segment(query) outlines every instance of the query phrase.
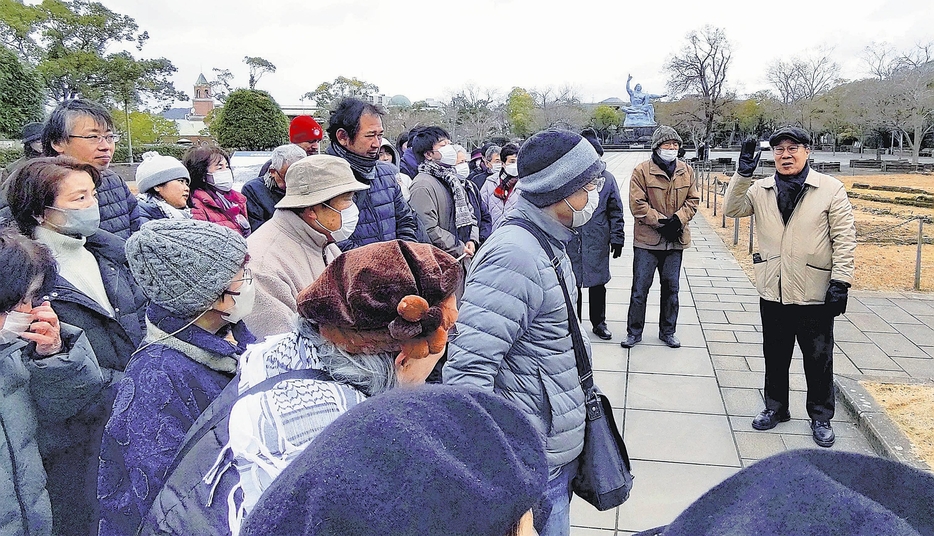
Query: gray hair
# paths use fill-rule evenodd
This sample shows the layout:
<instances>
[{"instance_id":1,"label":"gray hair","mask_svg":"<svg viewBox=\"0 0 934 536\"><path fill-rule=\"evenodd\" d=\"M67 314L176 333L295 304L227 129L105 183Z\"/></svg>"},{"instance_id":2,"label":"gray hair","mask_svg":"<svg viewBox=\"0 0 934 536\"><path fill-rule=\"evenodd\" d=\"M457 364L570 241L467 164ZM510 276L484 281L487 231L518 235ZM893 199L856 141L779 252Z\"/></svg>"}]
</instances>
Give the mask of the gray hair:
<instances>
[{"instance_id":1,"label":"gray hair","mask_svg":"<svg viewBox=\"0 0 934 536\"><path fill-rule=\"evenodd\" d=\"M491 145L486 151L484 155L484 159L488 161L491 159L494 154L500 154L503 147L496 145Z\"/></svg>"},{"instance_id":2,"label":"gray hair","mask_svg":"<svg viewBox=\"0 0 934 536\"><path fill-rule=\"evenodd\" d=\"M306 151L296 144L286 144L277 147L272 151L270 169L280 170L285 166L289 166L306 156Z\"/></svg>"},{"instance_id":3,"label":"gray hair","mask_svg":"<svg viewBox=\"0 0 934 536\"><path fill-rule=\"evenodd\" d=\"M299 335L308 339L313 347L322 369L338 382L351 385L369 397L385 392L399 385L395 364L396 353L360 354L350 354L322 337L315 325L299 317L297 321Z\"/></svg>"}]
</instances>

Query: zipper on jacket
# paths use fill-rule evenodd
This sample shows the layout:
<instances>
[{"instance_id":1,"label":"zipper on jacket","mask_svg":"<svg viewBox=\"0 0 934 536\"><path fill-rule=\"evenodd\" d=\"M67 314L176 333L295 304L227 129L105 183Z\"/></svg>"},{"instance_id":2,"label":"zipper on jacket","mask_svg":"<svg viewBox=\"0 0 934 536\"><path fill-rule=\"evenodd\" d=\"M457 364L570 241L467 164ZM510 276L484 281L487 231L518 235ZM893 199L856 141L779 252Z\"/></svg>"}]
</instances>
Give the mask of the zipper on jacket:
<instances>
[{"instance_id":1,"label":"zipper on jacket","mask_svg":"<svg viewBox=\"0 0 934 536\"><path fill-rule=\"evenodd\" d=\"M16 464L16 458L14 452L13 444L9 435L4 421L2 415L0 415L0 425L9 454L11 471L12 482L14 491L21 514L23 528L26 530L26 534L30 534L29 523L26 506L23 501L20 490L19 479Z\"/></svg>"}]
</instances>

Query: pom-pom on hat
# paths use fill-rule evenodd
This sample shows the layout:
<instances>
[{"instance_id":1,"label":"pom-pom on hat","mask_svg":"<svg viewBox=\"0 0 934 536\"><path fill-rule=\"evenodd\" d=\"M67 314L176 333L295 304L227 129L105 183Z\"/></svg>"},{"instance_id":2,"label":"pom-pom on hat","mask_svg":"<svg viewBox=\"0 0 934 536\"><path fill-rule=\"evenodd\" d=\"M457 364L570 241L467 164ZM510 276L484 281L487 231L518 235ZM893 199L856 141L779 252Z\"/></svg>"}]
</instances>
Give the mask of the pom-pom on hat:
<instances>
[{"instance_id":1,"label":"pom-pom on hat","mask_svg":"<svg viewBox=\"0 0 934 536\"><path fill-rule=\"evenodd\" d=\"M150 300L183 318L190 318L208 309L220 296L243 266L247 256L247 243L240 234L228 228L204 221L187 219L159 219L147 222L127 240L125 248L128 264L138 284Z\"/></svg>"},{"instance_id":2,"label":"pom-pom on hat","mask_svg":"<svg viewBox=\"0 0 934 536\"><path fill-rule=\"evenodd\" d=\"M239 531L242 536L357 535L388 535L505 536L543 496L547 484L548 470L541 434L518 406L500 396L467 386L426 385L409 389L395 389L362 402L335 420L281 473L261 497Z\"/></svg>"},{"instance_id":3,"label":"pom-pom on hat","mask_svg":"<svg viewBox=\"0 0 934 536\"><path fill-rule=\"evenodd\" d=\"M137 168L135 178L138 191L144 193L155 187L180 178L190 179L190 174L188 170L180 161L173 157L160 155L157 151L150 151L142 155L143 160Z\"/></svg>"},{"instance_id":4,"label":"pom-pom on hat","mask_svg":"<svg viewBox=\"0 0 934 536\"><path fill-rule=\"evenodd\" d=\"M442 351L447 340L447 332L456 321L457 315L454 293L462 278L461 266L452 256L432 245L397 240L370 244L344 253L331 262L319 278L297 295L297 308L300 315L317 325L323 337L351 354L366 353L401 352L405 357L420 358Z\"/></svg>"},{"instance_id":5,"label":"pom-pom on hat","mask_svg":"<svg viewBox=\"0 0 934 536\"><path fill-rule=\"evenodd\" d=\"M294 118L291 122L289 128L289 134L290 142L294 144L311 141L319 141L323 139L323 129L312 116L301 115Z\"/></svg>"},{"instance_id":6,"label":"pom-pom on hat","mask_svg":"<svg viewBox=\"0 0 934 536\"><path fill-rule=\"evenodd\" d=\"M553 129L540 132L534 135L521 145L517 155L517 164L519 176L517 187L521 190L522 196L536 206L541 207L549 206L566 198L603 173L605 166L590 143L581 136L571 131Z\"/></svg>"},{"instance_id":7,"label":"pom-pom on hat","mask_svg":"<svg viewBox=\"0 0 934 536\"><path fill-rule=\"evenodd\" d=\"M807 131L801 128L793 126L783 126L772 134L769 139L769 145L773 147L778 145L783 139L788 139L796 143L810 146L811 142L811 138Z\"/></svg>"},{"instance_id":8,"label":"pom-pom on hat","mask_svg":"<svg viewBox=\"0 0 934 536\"><path fill-rule=\"evenodd\" d=\"M651 150L655 150L662 144L668 141L677 141L680 147L684 145L681 137L671 126L661 125L657 127L652 136L651 146Z\"/></svg>"}]
</instances>

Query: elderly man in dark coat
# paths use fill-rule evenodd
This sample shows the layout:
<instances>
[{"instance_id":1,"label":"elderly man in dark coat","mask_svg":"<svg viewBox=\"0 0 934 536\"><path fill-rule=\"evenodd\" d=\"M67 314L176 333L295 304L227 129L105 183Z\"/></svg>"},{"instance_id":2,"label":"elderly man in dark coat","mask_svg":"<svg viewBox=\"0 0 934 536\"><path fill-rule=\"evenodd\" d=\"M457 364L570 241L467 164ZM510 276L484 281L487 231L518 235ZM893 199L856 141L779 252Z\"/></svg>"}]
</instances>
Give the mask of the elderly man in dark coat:
<instances>
[{"instance_id":1,"label":"elderly man in dark coat","mask_svg":"<svg viewBox=\"0 0 934 536\"><path fill-rule=\"evenodd\" d=\"M615 176L608 171L604 171L603 176L606 180L604 188L600 192L599 204L590 221L578 230L578 234L568 245L567 250L579 288L587 287L589 295L589 314L593 333L605 340L609 340L613 337L606 324L606 284L610 279L609 261L611 250L614 259L621 255L625 240L624 221L624 210ZM600 156L604 155L604 150L593 129L587 128L580 134L589 141ZM579 289L577 301L577 313L580 320L582 311L582 294Z\"/></svg>"}]
</instances>

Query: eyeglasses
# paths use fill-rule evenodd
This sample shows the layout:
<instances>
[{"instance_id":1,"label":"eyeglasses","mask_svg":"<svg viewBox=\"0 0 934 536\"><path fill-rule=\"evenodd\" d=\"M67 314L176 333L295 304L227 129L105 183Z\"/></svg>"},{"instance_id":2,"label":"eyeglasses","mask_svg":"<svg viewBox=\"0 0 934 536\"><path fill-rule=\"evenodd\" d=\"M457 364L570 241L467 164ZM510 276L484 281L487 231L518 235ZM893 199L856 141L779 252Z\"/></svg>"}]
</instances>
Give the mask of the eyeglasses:
<instances>
[{"instance_id":1,"label":"eyeglasses","mask_svg":"<svg viewBox=\"0 0 934 536\"><path fill-rule=\"evenodd\" d=\"M604 176L599 176L583 186L583 190L590 191L596 190L598 193L601 192L606 180Z\"/></svg>"},{"instance_id":2,"label":"eyeglasses","mask_svg":"<svg viewBox=\"0 0 934 536\"><path fill-rule=\"evenodd\" d=\"M782 155L787 151L788 154L796 154L800 147L799 145L790 145L788 146L777 146L773 148L773 153L777 155Z\"/></svg>"},{"instance_id":3,"label":"eyeglasses","mask_svg":"<svg viewBox=\"0 0 934 536\"><path fill-rule=\"evenodd\" d=\"M105 141L109 144L114 144L120 141L120 135L110 134L105 135L88 135L84 136L74 135L69 135L68 138L78 138L87 140L91 140L99 144L103 141Z\"/></svg>"},{"instance_id":4,"label":"eyeglasses","mask_svg":"<svg viewBox=\"0 0 934 536\"><path fill-rule=\"evenodd\" d=\"M243 276L242 278L231 281L231 285L241 281L244 284L251 284L253 280L251 270L248 268L243 268ZM229 290L229 285L228 288L223 291L222 294L235 296L240 295L240 288L236 291Z\"/></svg>"}]
</instances>

